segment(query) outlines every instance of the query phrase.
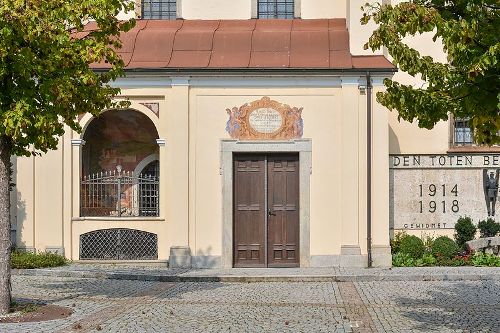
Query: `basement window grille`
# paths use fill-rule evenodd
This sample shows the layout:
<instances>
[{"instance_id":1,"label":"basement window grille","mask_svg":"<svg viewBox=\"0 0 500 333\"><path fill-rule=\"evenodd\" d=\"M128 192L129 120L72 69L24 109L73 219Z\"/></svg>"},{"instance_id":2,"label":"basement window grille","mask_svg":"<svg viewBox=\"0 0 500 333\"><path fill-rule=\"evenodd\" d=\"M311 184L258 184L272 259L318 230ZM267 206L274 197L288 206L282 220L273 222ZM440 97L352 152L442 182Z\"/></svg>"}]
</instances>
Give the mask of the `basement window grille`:
<instances>
[{"instance_id":1,"label":"basement window grille","mask_svg":"<svg viewBox=\"0 0 500 333\"><path fill-rule=\"evenodd\" d=\"M158 240L156 234L133 229L115 228L113 229L106 229L93 231L80 235L80 260L158 260Z\"/></svg>"}]
</instances>

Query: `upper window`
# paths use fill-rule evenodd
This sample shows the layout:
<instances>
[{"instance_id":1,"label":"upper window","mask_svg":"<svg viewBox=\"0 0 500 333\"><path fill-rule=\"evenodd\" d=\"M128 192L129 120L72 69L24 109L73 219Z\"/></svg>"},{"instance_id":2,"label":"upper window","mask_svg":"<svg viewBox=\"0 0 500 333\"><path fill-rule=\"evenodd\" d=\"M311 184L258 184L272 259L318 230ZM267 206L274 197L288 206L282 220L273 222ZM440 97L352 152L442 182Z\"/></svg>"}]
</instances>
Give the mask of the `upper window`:
<instances>
[{"instance_id":1,"label":"upper window","mask_svg":"<svg viewBox=\"0 0 500 333\"><path fill-rule=\"evenodd\" d=\"M452 127L451 134L451 147L454 148L467 147L475 147L483 149L492 148L496 148L496 152L500 146L496 145L490 146L477 144L474 139L474 133L470 125L470 119L466 118L454 118L451 123ZM500 130L498 134L500 137Z\"/></svg>"},{"instance_id":2,"label":"upper window","mask_svg":"<svg viewBox=\"0 0 500 333\"><path fill-rule=\"evenodd\" d=\"M469 125L469 120L462 118L455 118L454 121L453 146L473 145L473 138L472 131Z\"/></svg>"},{"instance_id":3,"label":"upper window","mask_svg":"<svg viewBox=\"0 0 500 333\"><path fill-rule=\"evenodd\" d=\"M294 6L295 8L294 0L258 0L258 18L263 19L294 19Z\"/></svg>"},{"instance_id":4,"label":"upper window","mask_svg":"<svg viewBox=\"0 0 500 333\"><path fill-rule=\"evenodd\" d=\"M141 5L142 19L154 19L175 20L177 17L177 3L176 5L177 0L142 0Z\"/></svg>"}]
</instances>

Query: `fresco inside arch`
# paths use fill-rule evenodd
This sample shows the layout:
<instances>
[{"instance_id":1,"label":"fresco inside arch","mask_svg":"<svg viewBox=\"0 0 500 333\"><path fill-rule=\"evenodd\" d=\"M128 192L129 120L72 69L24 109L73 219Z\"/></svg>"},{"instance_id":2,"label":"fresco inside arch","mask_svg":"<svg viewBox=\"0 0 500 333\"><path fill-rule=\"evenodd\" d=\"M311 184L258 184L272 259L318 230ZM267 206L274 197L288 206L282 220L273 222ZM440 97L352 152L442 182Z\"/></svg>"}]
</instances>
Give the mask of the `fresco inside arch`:
<instances>
[{"instance_id":1,"label":"fresco inside arch","mask_svg":"<svg viewBox=\"0 0 500 333\"><path fill-rule=\"evenodd\" d=\"M148 117L139 112L131 110L114 110L105 112L91 122L85 132L84 139L86 143L83 147L82 154L83 165L82 170L84 176L98 172L111 171L116 170L117 166L121 166L123 171L134 171L140 162L152 154L158 154L158 147L156 140L158 137L157 131L154 125Z\"/></svg>"}]
</instances>

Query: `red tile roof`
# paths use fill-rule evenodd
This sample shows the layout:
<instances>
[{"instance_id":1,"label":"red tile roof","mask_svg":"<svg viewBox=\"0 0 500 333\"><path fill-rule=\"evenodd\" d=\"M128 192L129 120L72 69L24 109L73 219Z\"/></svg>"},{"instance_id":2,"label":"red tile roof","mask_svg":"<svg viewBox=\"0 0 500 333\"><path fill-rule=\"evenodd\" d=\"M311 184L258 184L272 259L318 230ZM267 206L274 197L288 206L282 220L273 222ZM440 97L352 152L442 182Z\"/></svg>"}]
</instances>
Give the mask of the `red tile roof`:
<instances>
[{"instance_id":1,"label":"red tile roof","mask_svg":"<svg viewBox=\"0 0 500 333\"><path fill-rule=\"evenodd\" d=\"M295 19L293 20L176 20L172 21L158 20L138 20L135 29L121 35L123 46L119 51L128 69L160 69L164 68L181 69L242 69L246 68L289 69L383 69L392 70L396 68L383 56L352 56L349 49L349 37L345 19L324 19L314 20ZM89 31L96 28L95 24L89 24L83 32L76 34L77 38L85 37ZM108 64L95 64L93 68L107 68Z\"/></svg>"}]
</instances>

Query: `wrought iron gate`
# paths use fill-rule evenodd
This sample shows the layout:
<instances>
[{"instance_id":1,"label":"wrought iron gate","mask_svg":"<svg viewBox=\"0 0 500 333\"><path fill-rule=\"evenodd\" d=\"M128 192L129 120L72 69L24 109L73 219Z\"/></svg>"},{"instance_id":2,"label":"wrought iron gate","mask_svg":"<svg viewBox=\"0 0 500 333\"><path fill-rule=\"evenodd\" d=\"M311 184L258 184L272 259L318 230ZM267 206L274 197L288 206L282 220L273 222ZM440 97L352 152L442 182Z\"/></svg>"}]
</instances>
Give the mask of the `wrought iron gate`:
<instances>
[{"instance_id":1,"label":"wrought iron gate","mask_svg":"<svg viewBox=\"0 0 500 333\"><path fill-rule=\"evenodd\" d=\"M81 217L88 217L111 216L121 217L126 216L159 216L159 187L158 166L151 172L143 173L136 175L132 172L127 171L123 172L121 169L91 174L83 177L81 184Z\"/></svg>"},{"instance_id":2,"label":"wrought iron gate","mask_svg":"<svg viewBox=\"0 0 500 333\"><path fill-rule=\"evenodd\" d=\"M116 228L114 229L106 229L93 231L80 235L80 260L158 260L158 243L156 234L133 229Z\"/></svg>"}]
</instances>

